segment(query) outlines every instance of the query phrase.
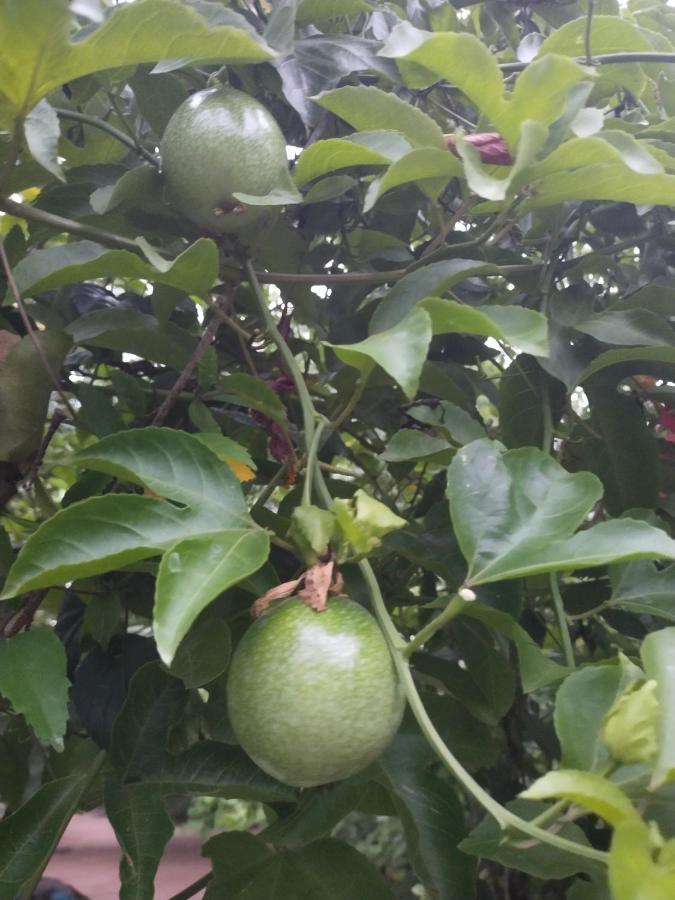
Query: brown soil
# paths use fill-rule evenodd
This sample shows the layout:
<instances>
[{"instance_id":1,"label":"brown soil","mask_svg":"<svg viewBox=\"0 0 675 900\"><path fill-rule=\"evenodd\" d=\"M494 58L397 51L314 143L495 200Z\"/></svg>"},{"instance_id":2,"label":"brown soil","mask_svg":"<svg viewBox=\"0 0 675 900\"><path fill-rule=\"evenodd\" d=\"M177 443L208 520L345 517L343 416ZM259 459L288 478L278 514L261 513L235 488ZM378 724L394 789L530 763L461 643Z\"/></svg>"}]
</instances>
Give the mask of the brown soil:
<instances>
[{"instance_id":1,"label":"brown soil","mask_svg":"<svg viewBox=\"0 0 675 900\"><path fill-rule=\"evenodd\" d=\"M111 826L102 812L92 812L75 816L69 825L45 873L49 877L58 879L75 888L91 900L117 900L119 893L119 877L118 872L120 849ZM166 900L199 878L209 870L209 864L200 854L200 840L193 832L178 829L165 851L155 882L155 900ZM202 898L203 892L195 896Z\"/></svg>"}]
</instances>

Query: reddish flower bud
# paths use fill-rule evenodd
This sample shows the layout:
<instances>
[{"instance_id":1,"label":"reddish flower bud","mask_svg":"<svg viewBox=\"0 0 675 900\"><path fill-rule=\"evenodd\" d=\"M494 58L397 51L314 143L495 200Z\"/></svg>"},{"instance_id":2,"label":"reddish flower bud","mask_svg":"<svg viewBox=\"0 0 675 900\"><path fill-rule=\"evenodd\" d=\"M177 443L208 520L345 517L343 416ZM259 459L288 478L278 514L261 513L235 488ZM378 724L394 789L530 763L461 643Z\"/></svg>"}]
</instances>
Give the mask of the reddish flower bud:
<instances>
[{"instance_id":1,"label":"reddish flower bud","mask_svg":"<svg viewBox=\"0 0 675 900\"><path fill-rule=\"evenodd\" d=\"M484 133L468 134L463 137L466 143L473 145L478 151L483 162L490 165L512 165L514 161L504 140L499 133ZM449 150L458 156L454 135L445 135L446 142Z\"/></svg>"}]
</instances>

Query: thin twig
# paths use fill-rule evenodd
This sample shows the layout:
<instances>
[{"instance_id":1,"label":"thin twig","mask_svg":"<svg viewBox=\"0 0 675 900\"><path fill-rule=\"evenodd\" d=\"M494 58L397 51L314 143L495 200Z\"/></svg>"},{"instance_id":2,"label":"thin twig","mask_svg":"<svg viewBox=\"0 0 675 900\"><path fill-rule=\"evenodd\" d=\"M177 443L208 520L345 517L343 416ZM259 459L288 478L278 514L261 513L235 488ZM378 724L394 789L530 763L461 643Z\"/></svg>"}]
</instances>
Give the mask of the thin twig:
<instances>
[{"instance_id":1,"label":"thin twig","mask_svg":"<svg viewBox=\"0 0 675 900\"><path fill-rule=\"evenodd\" d=\"M103 244L114 247L139 252L140 248L136 241L93 226L81 223L20 202L2 198L0 202L0 211L33 222L54 227L57 231L96 239Z\"/></svg>"},{"instance_id":2,"label":"thin twig","mask_svg":"<svg viewBox=\"0 0 675 900\"><path fill-rule=\"evenodd\" d=\"M187 887L181 891L169 898L169 900L189 900L209 884L213 877L211 872L204 875Z\"/></svg>"},{"instance_id":3,"label":"thin twig","mask_svg":"<svg viewBox=\"0 0 675 900\"><path fill-rule=\"evenodd\" d=\"M211 344L221 323L217 316L213 316L198 343L190 359L183 369L169 393L160 406L152 421L152 425L158 426L162 424L208 348Z\"/></svg>"},{"instance_id":4,"label":"thin twig","mask_svg":"<svg viewBox=\"0 0 675 900\"><path fill-rule=\"evenodd\" d=\"M53 386L73 419L77 421L77 413L62 389L57 376L53 369L37 336L27 313L5 250L4 239L0 235L0 259L12 294L16 303L25 328L34 346L41 363Z\"/></svg>"},{"instance_id":5,"label":"thin twig","mask_svg":"<svg viewBox=\"0 0 675 900\"><path fill-rule=\"evenodd\" d=\"M65 422L66 418L60 410L56 409L53 414L47 431L38 450L27 474L24 479L24 487L30 488L44 459L45 454L52 439L58 430L61 424Z\"/></svg>"},{"instance_id":6,"label":"thin twig","mask_svg":"<svg viewBox=\"0 0 675 900\"><path fill-rule=\"evenodd\" d=\"M60 118L67 119L91 126L107 133L136 153L156 168L160 166L159 160L149 151L144 147L138 141L111 125L105 120L76 111L60 108L55 108L55 111Z\"/></svg>"}]
</instances>

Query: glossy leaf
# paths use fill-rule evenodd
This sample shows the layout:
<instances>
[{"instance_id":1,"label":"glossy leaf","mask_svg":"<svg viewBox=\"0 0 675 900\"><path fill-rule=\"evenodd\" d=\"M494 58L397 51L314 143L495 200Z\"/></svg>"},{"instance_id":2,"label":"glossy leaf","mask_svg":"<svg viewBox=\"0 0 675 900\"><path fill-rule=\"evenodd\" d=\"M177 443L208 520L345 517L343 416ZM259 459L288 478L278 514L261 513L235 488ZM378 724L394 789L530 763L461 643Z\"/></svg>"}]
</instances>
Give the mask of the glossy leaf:
<instances>
[{"instance_id":1,"label":"glossy leaf","mask_svg":"<svg viewBox=\"0 0 675 900\"><path fill-rule=\"evenodd\" d=\"M639 560L621 566L611 567L610 574L612 593L609 602L613 605L638 613L650 614L671 622L675 622L675 564L661 569L651 562L644 560Z\"/></svg>"},{"instance_id":2,"label":"glossy leaf","mask_svg":"<svg viewBox=\"0 0 675 900\"><path fill-rule=\"evenodd\" d=\"M205 846L205 853L212 859L215 877L208 889L205 900L226 896L235 900L250 896L263 896L269 900L302 900L306 897L319 894L327 900L352 900L356 896L371 897L375 900L384 900L391 896L386 884L374 866L350 846L334 839L326 839L310 844L299 850L277 854L265 845L264 840L245 833L225 833L213 837ZM350 878L344 878L347 871Z\"/></svg>"},{"instance_id":3,"label":"glossy leaf","mask_svg":"<svg viewBox=\"0 0 675 900\"><path fill-rule=\"evenodd\" d=\"M247 528L223 530L217 535L205 535L180 540L168 549L161 561L157 577L154 612L154 634L160 656L166 664L170 664L179 645L202 610L217 596L225 590L259 569L266 560L269 553L269 538L266 532Z\"/></svg>"},{"instance_id":4,"label":"glossy leaf","mask_svg":"<svg viewBox=\"0 0 675 900\"><path fill-rule=\"evenodd\" d=\"M56 113L46 100L41 100L26 117L24 128L26 142L34 159L48 171L62 181L66 180L58 157L58 149L60 134L60 129L58 117Z\"/></svg>"},{"instance_id":5,"label":"glossy leaf","mask_svg":"<svg viewBox=\"0 0 675 900\"><path fill-rule=\"evenodd\" d=\"M321 94L314 99L318 104L343 119L355 129L361 131L376 129L386 129L400 131L415 147L433 147L447 153L447 146L441 129L433 119L417 107L413 106L391 93L386 92L374 87L356 86L347 86Z\"/></svg>"},{"instance_id":6,"label":"glossy leaf","mask_svg":"<svg viewBox=\"0 0 675 900\"><path fill-rule=\"evenodd\" d=\"M227 624L217 619L200 619L190 629L179 645L171 664L171 672L179 677L188 688L199 687L212 681L224 672L229 663L231 652L231 635Z\"/></svg>"},{"instance_id":7,"label":"glossy leaf","mask_svg":"<svg viewBox=\"0 0 675 900\"><path fill-rule=\"evenodd\" d=\"M430 317L423 309L416 309L411 312L395 326L372 335L359 343L350 345L329 345L343 362L360 370L363 377L367 377L377 364L397 382L409 400L416 394L432 333Z\"/></svg>"},{"instance_id":8,"label":"glossy leaf","mask_svg":"<svg viewBox=\"0 0 675 900\"><path fill-rule=\"evenodd\" d=\"M360 145L345 139L334 138L317 142L306 149L300 157L293 174L296 184L303 185L314 179L333 172L357 166L388 166L391 162L388 157L366 146Z\"/></svg>"},{"instance_id":9,"label":"glossy leaf","mask_svg":"<svg viewBox=\"0 0 675 900\"><path fill-rule=\"evenodd\" d=\"M24 716L39 738L50 743L58 749L62 749L66 726L69 683L66 676L66 657L63 645L54 632L47 629L37 628L8 639L0 639L0 694L10 701L15 711Z\"/></svg>"},{"instance_id":10,"label":"glossy leaf","mask_svg":"<svg viewBox=\"0 0 675 900\"><path fill-rule=\"evenodd\" d=\"M27 881L46 865L58 842L66 825L76 810L79 801L86 786L88 773L83 773L53 780L39 788L28 801L14 813L0 822L0 895L8 898L14 898Z\"/></svg>"},{"instance_id":11,"label":"glossy leaf","mask_svg":"<svg viewBox=\"0 0 675 900\"><path fill-rule=\"evenodd\" d=\"M453 785L434 771L431 765L432 757L428 746L422 737L415 734L399 733L381 758L379 764L385 774L397 808L405 827L414 868L423 883L442 900L469 900L475 896L474 867L472 861L461 852L458 846L465 834L464 814Z\"/></svg>"},{"instance_id":12,"label":"glossy leaf","mask_svg":"<svg viewBox=\"0 0 675 900\"><path fill-rule=\"evenodd\" d=\"M651 787L656 788L675 779L675 696L673 695L672 672L675 665L675 628L666 628L648 635L642 644L641 655L646 675L657 682L657 697L660 709L659 736L659 752L653 768Z\"/></svg>"},{"instance_id":13,"label":"glossy leaf","mask_svg":"<svg viewBox=\"0 0 675 900\"><path fill-rule=\"evenodd\" d=\"M453 521L460 546L469 565L467 584L478 584L542 572L589 567L615 561L645 557L675 558L675 543L662 532L642 522L625 519L606 522L573 536L601 494L600 483L589 473L569 474L544 453L533 448L509 451L503 455L488 441L476 441L459 450L448 471L448 494Z\"/></svg>"},{"instance_id":14,"label":"glossy leaf","mask_svg":"<svg viewBox=\"0 0 675 900\"><path fill-rule=\"evenodd\" d=\"M431 263L405 275L388 293L375 310L370 323L370 332L374 333L394 326L411 311L420 300L432 296L440 296L455 285L469 278L485 275L498 274L499 269L495 266L476 260L456 258L435 263Z\"/></svg>"},{"instance_id":15,"label":"glossy leaf","mask_svg":"<svg viewBox=\"0 0 675 900\"><path fill-rule=\"evenodd\" d=\"M606 716L621 693L639 678L643 677L641 671L623 656L618 665L602 665L588 666L569 675L561 685L556 696L554 719L555 728L562 749L562 764L565 768L592 771L602 771L609 762L609 755L602 736L602 726Z\"/></svg>"},{"instance_id":16,"label":"glossy leaf","mask_svg":"<svg viewBox=\"0 0 675 900\"><path fill-rule=\"evenodd\" d=\"M5 98L16 111L29 109L50 92L64 83L105 69L136 65L169 58L215 59L221 62L242 63L260 62L270 58L272 53L263 43L242 30L228 26L209 29L205 20L192 9L172 0L146 0L116 9L102 25L86 38L75 43L71 41L72 18L66 0L27 0L4 8L0 20L0 38L7 51L0 66L0 81ZM25 34L32 34L31 42L25 40Z\"/></svg>"},{"instance_id":17,"label":"glossy leaf","mask_svg":"<svg viewBox=\"0 0 675 900\"><path fill-rule=\"evenodd\" d=\"M123 785L111 779L106 782L104 797L106 812L113 827L122 852L120 860L120 900L136 900L153 896L155 875L163 852L174 831L174 826L165 809L160 790L154 785L135 784Z\"/></svg>"},{"instance_id":18,"label":"glossy leaf","mask_svg":"<svg viewBox=\"0 0 675 900\"><path fill-rule=\"evenodd\" d=\"M630 800L617 785L598 774L576 770L561 770L550 772L538 779L520 796L527 799L565 799L576 803L603 818L614 827L626 821L637 821L639 817Z\"/></svg>"},{"instance_id":19,"label":"glossy leaf","mask_svg":"<svg viewBox=\"0 0 675 900\"><path fill-rule=\"evenodd\" d=\"M88 240L75 242L67 245L34 250L23 258L14 271L21 295L30 296L66 285L93 278L106 277L113 273L118 277L143 278L172 286L193 293L202 295L209 291L217 277L218 268L217 249L211 240L203 238L191 245L173 260L164 260L156 254L151 262L142 257L140 244L138 256L127 250L111 250Z\"/></svg>"}]
</instances>

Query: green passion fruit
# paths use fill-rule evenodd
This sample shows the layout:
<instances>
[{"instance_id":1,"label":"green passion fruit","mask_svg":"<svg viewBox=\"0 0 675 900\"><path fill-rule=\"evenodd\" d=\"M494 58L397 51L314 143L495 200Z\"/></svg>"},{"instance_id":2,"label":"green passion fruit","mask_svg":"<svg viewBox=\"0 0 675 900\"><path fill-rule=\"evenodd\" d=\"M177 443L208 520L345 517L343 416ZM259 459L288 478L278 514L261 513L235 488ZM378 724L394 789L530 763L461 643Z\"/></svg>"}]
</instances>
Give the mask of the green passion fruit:
<instances>
[{"instance_id":1,"label":"green passion fruit","mask_svg":"<svg viewBox=\"0 0 675 900\"><path fill-rule=\"evenodd\" d=\"M373 617L361 606L347 598L331 598L325 610L317 613L295 596L273 604L247 631L237 647L230 668L227 690L230 723L241 746L260 768L290 786L309 787L347 778L366 767L385 749L399 727L404 707L404 699L385 639Z\"/></svg>"},{"instance_id":2,"label":"green passion fruit","mask_svg":"<svg viewBox=\"0 0 675 900\"><path fill-rule=\"evenodd\" d=\"M173 206L195 223L210 232L239 234L269 215L269 207L264 205L249 205L234 197L234 192L263 198L274 191L295 191L288 169L285 138L275 120L266 108L247 94L229 87L219 87L201 91L191 96L178 107L167 125L160 147L162 166L168 197Z\"/></svg>"}]
</instances>

